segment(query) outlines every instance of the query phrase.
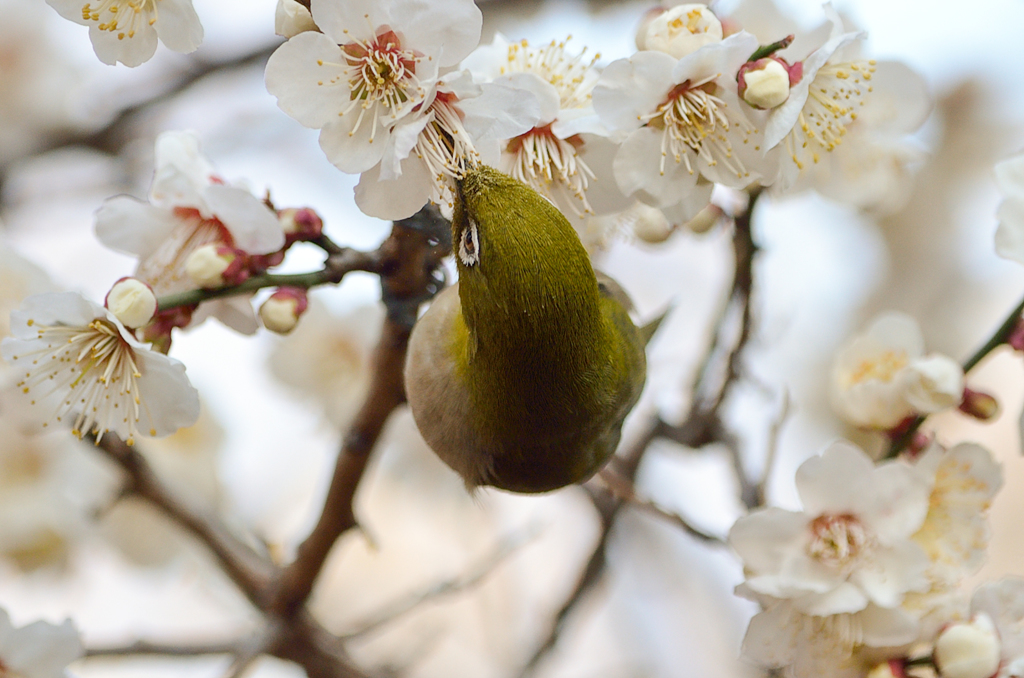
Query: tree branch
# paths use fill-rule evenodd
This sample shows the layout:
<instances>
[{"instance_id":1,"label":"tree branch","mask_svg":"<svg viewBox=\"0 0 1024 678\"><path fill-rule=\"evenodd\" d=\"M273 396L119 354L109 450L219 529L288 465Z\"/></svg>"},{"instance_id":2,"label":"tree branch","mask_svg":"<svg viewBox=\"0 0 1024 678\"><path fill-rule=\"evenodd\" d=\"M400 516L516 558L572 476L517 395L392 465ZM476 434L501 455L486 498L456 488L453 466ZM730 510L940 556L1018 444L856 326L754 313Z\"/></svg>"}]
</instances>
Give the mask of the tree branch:
<instances>
[{"instance_id":1,"label":"tree branch","mask_svg":"<svg viewBox=\"0 0 1024 678\"><path fill-rule=\"evenodd\" d=\"M366 253L342 247L342 250L328 256L323 269L314 272L298 274L265 274L252 277L237 285L211 289L197 289L164 296L158 299L158 310L163 311L182 306L191 306L213 299L250 293L269 287L289 286L307 289L314 286L339 283L347 273L355 271L376 272L379 265L378 252Z\"/></svg>"},{"instance_id":2,"label":"tree branch","mask_svg":"<svg viewBox=\"0 0 1024 678\"><path fill-rule=\"evenodd\" d=\"M136 641L127 645L90 648L86 649L84 654L85 658L102 657L145 656L163 656L186 657L213 655L234 655L244 643L244 638L232 642L220 643L196 644L192 645L188 644L161 643L145 641Z\"/></svg>"},{"instance_id":3,"label":"tree branch","mask_svg":"<svg viewBox=\"0 0 1024 678\"><path fill-rule=\"evenodd\" d=\"M262 598L275 575L275 568L269 560L263 557L225 528L215 516L197 507L191 505L171 491L158 477L148 462L142 454L113 435L106 434L95 446L123 469L127 475L125 493L143 498L159 508L172 519L199 539L214 555L227 575L258 609L263 603ZM88 437L95 442L95 436Z\"/></svg>"},{"instance_id":4,"label":"tree branch","mask_svg":"<svg viewBox=\"0 0 1024 678\"><path fill-rule=\"evenodd\" d=\"M295 612L309 596L315 581L334 543L346 531L357 525L353 509L353 500L370 454L390 414L405 401L403 374L406 350L419 305L439 290L441 283L435 272L441 260L450 250L450 233L448 223L431 207L409 219L395 222L392 233L378 251L383 298L388 310L374 358L373 375L369 392L349 431L337 460L333 476L318 523L300 546L295 560L282 572L275 588L272 611L285 617Z\"/></svg>"}]
</instances>

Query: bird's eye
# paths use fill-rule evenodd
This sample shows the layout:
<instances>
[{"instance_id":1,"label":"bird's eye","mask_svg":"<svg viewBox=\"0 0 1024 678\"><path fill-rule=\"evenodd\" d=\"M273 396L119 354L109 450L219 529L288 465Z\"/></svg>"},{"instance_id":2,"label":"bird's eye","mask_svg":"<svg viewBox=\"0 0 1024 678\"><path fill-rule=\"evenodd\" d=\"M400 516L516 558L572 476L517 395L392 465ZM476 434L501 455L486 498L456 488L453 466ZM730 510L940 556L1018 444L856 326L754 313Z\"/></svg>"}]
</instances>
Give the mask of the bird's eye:
<instances>
[{"instance_id":1,"label":"bird's eye","mask_svg":"<svg viewBox=\"0 0 1024 678\"><path fill-rule=\"evenodd\" d=\"M468 225L462 232L460 239L458 252L461 262L466 266L472 267L478 263L480 258L479 243L479 239L477 225L472 219L468 219Z\"/></svg>"}]
</instances>

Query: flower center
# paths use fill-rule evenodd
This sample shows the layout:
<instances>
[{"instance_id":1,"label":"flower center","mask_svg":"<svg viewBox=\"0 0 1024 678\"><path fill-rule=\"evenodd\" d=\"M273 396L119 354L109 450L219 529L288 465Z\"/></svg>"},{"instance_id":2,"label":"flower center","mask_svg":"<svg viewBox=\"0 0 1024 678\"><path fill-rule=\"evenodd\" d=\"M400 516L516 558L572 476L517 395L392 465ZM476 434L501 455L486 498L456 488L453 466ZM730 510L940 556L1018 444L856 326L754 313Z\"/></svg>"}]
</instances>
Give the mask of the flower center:
<instances>
[{"instance_id":1,"label":"flower center","mask_svg":"<svg viewBox=\"0 0 1024 678\"><path fill-rule=\"evenodd\" d=\"M118 39L122 40L126 37L133 38L144 22L151 26L157 21L159 15L158 11L157 0L100 0L95 4L88 2L82 6L82 20L97 22L99 30L117 34Z\"/></svg>"},{"instance_id":2,"label":"flower center","mask_svg":"<svg viewBox=\"0 0 1024 678\"><path fill-rule=\"evenodd\" d=\"M857 558L869 543L868 534L863 525L857 518L849 514L835 515L826 514L818 517L811 523L812 538L807 548L810 556L818 561L835 568L843 568Z\"/></svg>"},{"instance_id":3,"label":"flower center","mask_svg":"<svg viewBox=\"0 0 1024 678\"><path fill-rule=\"evenodd\" d=\"M536 127L510 141L506 149L512 156L511 175L550 197L561 194L572 199L567 201L579 217L593 212L585 195L590 181L596 176L576 151L584 144L577 136L561 139L551 131L551 124L540 127Z\"/></svg>"},{"instance_id":4,"label":"flower center","mask_svg":"<svg viewBox=\"0 0 1024 678\"><path fill-rule=\"evenodd\" d=\"M817 73L809 88L807 100L802 109L796 125L787 138L787 144L792 159L799 169L804 169L804 151L809 152L813 163L819 162L821 151L830 152L839 146L846 131L846 127L856 119L855 107L864 105L862 97L873 90L869 83L875 70L875 60L824 65Z\"/></svg>"},{"instance_id":5,"label":"flower center","mask_svg":"<svg viewBox=\"0 0 1024 678\"><path fill-rule=\"evenodd\" d=\"M898 372L907 366L908 360L906 352L887 350L878 355L863 361L851 372L848 378L850 385L870 380L876 380L884 382L890 382Z\"/></svg>"},{"instance_id":6,"label":"flower center","mask_svg":"<svg viewBox=\"0 0 1024 678\"><path fill-rule=\"evenodd\" d=\"M685 82L678 85L670 91L665 101L652 113L639 118L648 125L663 132L661 150L660 172L664 176L666 158L671 156L677 164L684 163L690 175L696 171L691 162L690 153L694 153L701 157L712 167L721 163L740 178L749 174L741 161L733 156L731 144L727 136L731 124L740 124L748 134L754 129L740 120L730 120L725 110L726 103L715 95L717 87L712 81L719 76L715 74L695 83Z\"/></svg>"},{"instance_id":7,"label":"flower center","mask_svg":"<svg viewBox=\"0 0 1024 678\"><path fill-rule=\"evenodd\" d=\"M412 50L403 48L399 36L387 27L381 27L374 39L367 41L357 40L340 46L343 63L329 63L318 59L318 66L337 69L338 73L326 81L328 85L336 85L343 82L350 91L350 103L337 114L341 117L358 108L357 119L348 136L353 136L368 117L371 128L369 139L372 144L378 126L385 126L378 121L382 114L397 120L401 106L410 100L422 97L423 89L415 73L417 63L425 58ZM325 86L325 80L318 80L318 86Z\"/></svg>"},{"instance_id":8,"label":"flower center","mask_svg":"<svg viewBox=\"0 0 1024 678\"><path fill-rule=\"evenodd\" d=\"M427 114L431 118L418 137L414 150L426 165L434 181L434 194L431 198L436 202L447 202L449 206L453 206L453 197L449 179L459 179L465 176L468 167L479 163L479 154L463 125L461 116L455 105L458 100L453 94L439 91Z\"/></svg>"},{"instance_id":9,"label":"flower center","mask_svg":"<svg viewBox=\"0 0 1024 678\"><path fill-rule=\"evenodd\" d=\"M590 104L591 92L599 76L592 68L600 58L600 52L588 60L584 60L587 50L585 46L578 55L570 56L566 51L566 47L572 36L568 36L565 41L557 42L553 40L544 48L531 48L526 40L508 45L508 66L501 72L526 72L533 73L555 87L558 92L562 109L583 108Z\"/></svg>"},{"instance_id":10,"label":"flower center","mask_svg":"<svg viewBox=\"0 0 1024 678\"><path fill-rule=\"evenodd\" d=\"M98 317L85 326L41 325L37 330L42 346L33 352L13 357L15 361L33 358L23 381L17 384L26 394L41 385L49 384L40 397L45 398L55 392L63 391L67 394L57 407L54 418L58 421L74 409L78 412L71 432L80 438L89 432L95 433L98 440L120 420L128 425L129 435L125 442L133 445L140 416L138 380L142 375L138 368L134 352L114 324Z\"/></svg>"}]
</instances>

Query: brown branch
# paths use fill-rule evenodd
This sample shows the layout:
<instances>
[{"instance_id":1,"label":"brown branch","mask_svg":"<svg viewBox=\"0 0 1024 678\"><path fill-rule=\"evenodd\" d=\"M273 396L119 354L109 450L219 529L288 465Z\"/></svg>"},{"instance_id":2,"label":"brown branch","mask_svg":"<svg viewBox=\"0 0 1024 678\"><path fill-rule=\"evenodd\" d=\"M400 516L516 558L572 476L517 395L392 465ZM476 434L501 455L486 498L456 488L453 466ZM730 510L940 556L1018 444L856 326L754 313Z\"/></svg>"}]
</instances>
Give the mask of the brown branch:
<instances>
[{"instance_id":1,"label":"brown branch","mask_svg":"<svg viewBox=\"0 0 1024 678\"><path fill-rule=\"evenodd\" d=\"M620 476L612 468L607 468L599 472L599 477L605 484L607 490L617 499L626 503L631 507L660 518L682 529L689 535L707 543L723 543L721 538L695 527L679 514L667 510L650 500L637 495L634 483Z\"/></svg>"},{"instance_id":2,"label":"brown branch","mask_svg":"<svg viewBox=\"0 0 1024 678\"><path fill-rule=\"evenodd\" d=\"M407 343L421 302L438 291L441 282L435 272L441 260L450 251L448 223L432 208L423 210L417 216L395 223L392 233L381 247L379 265L383 296L388 312L373 360L373 376L369 392L349 431L337 460L333 476L318 523L298 549L296 558L282 573L277 583L271 608L278 616L292 615L306 600L333 545L342 534L357 525L353 507L353 499L373 448L390 414L405 401L403 374Z\"/></svg>"},{"instance_id":3,"label":"brown branch","mask_svg":"<svg viewBox=\"0 0 1024 678\"><path fill-rule=\"evenodd\" d=\"M250 600L259 608L263 602L262 597L275 576L275 569L271 562L259 554L228 530L213 514L189 504L165 485L142 454L115 436L107 434L95 445L128 474L124 494L142 498L153 504L200 540L213 554L226 574Z\"/></svg>"}]
</instances>

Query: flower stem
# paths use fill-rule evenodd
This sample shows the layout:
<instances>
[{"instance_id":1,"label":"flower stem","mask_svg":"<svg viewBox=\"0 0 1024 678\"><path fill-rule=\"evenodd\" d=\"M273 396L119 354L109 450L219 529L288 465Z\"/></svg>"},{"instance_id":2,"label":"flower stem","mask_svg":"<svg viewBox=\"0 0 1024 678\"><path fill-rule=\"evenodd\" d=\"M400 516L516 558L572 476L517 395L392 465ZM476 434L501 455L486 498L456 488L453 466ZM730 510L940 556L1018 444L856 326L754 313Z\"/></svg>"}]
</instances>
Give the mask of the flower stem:
<instances>
[{"instance_id":1,"label":"flower stem","mask_svg":"<svg viewBox=\"0 0 1024 678\"><path fill-rule=\"evenodd\" d=\"M321 285L339 283L345 274L354 271L376 272L378 265L378 256L376 252L367 253L345 248L338 248L338 251L328 256L323 269L313 272L297 274L264 274L252 277L236 285L212 289L199 289L163 296L158 299L158 309L163 311L182 306L193 306L208 300L254 292L264 288L287 286L307 289Z\"/></svg>"},{"instance_id":2,"label":"flower stem","mask_svg":"<svg viewBox=\"0 0 1024 678\"><path fill-rule=\"evenodd\" d=\"M963 363L963 370L965 374L975 367L990 353L998 347L1005 343L1021 319L1021 315L1024 310L1024 299L1022 299L1008 315L1001 325L980 348ZM926 416L917 416L903 433L892 442L889 449L884 458L893 458L903 450L926 419Z\"/></svg>"}]
</instances>

